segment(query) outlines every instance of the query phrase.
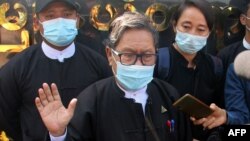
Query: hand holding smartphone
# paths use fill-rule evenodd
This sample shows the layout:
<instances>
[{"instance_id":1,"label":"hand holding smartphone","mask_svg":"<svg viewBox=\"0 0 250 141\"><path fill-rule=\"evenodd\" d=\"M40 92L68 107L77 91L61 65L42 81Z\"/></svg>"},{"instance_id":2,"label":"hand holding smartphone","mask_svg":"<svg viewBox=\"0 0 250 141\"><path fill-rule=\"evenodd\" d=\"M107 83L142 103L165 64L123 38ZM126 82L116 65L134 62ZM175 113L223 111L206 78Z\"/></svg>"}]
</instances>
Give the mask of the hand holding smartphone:
<instances>
[{"instance_id":1,"label":"hand holding smartphone","mask_svg":"<svg viewBox=\"0 0 250 141\"><path fill-rule=\"evenodd\" d=\"M198 99L193 96L189 94L185 94L185 95L181 97L181 98L174 102L173 106L184 112L190 116L192 116L196 118L196 119L200 119L201 118L206 117L214 112L213 111L208 105L207 105Z\"/></svg>"}]
</instances>

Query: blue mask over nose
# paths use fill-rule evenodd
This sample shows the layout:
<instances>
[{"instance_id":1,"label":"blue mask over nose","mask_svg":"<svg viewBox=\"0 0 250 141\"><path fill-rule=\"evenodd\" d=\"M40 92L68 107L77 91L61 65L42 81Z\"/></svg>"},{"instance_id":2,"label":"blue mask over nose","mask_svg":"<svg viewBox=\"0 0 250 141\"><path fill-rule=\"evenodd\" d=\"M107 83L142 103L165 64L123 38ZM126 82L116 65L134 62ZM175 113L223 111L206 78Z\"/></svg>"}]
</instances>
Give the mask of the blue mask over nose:
<instances>
[{"instance_id":1,"label":"blue mask over nose","mask_svg":"<svg viewBox=\"0 0 250 141\"><path fill-rule=\"evenodd\" d=\"M76 26L76 20L70 19L61 18L57 18L55 19L46 21L41 23L43 26L44 32L42 35L48 42L56 46L61 47L68 45L73 41L78 33Z\"/></svg>"},{"instance_id":2,"label":"blue mask over nose","mask_svg":"<svg viewBox=\"0 0 250 141\"><path fill-rule=\"evenodd\" d=\"M120 85L126 90L131 91L135 91L140 89L144 87L153 80L153 73L155 65L151 66L129 65L131 66L129 66L123 65L119 62L115 60L115 61L117 65L117 72L115 75Z\"/></svg>"},{"instance_id":3,"label":"blue mask over nose","mask_svg":"<svg viewBox=\"0 0 250 141\"><path fill-rule=\"evenodd\" d=\"M203 37L203 36L194 35L182 32L181 32L177 30L176 36L175 39L176 43L181 51L182 51L189 54L194 54L198 52L200 50L206 45L208 36Z\"/></svg>"}]
</instances>

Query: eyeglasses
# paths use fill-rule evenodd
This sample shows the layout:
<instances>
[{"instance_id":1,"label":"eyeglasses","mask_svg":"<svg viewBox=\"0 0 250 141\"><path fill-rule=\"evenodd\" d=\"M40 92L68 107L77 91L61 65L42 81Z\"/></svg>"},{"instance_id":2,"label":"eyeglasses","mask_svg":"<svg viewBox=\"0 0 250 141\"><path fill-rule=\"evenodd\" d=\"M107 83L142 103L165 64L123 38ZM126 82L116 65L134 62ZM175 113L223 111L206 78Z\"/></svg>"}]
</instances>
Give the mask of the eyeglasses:
<instances>
[{"instance_id":1,"label":"eyeglasses","mask_svg":"<svg viewBox=\"0 0 250 141\"><path fill-rule=\"evenodd\" d=\"M121 64L129 66L127 65L134 65L136 62L138 58L139 57L142 64L146 66L151 66L155 64L157 54L142 54L126 53L120 53L112 49L112 51L115 55L119 56Z\"/></svg>"}]
</instances>

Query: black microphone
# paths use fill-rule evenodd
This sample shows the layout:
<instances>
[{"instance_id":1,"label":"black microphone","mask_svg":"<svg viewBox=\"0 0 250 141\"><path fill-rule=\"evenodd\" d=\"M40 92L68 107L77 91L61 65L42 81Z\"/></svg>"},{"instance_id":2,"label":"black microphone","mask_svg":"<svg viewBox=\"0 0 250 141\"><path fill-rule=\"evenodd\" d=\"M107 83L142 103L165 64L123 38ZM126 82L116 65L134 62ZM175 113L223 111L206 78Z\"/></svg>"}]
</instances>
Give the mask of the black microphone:
<instances>
[{"instance_id":1,"label":"black microphone","mask_svg":"<svg viewBox=\"0 0 250 141\"><path fill-rule=\"evenodd\" d=\"M238 54L235 59L234 62L234 69L236 74L240 77L245 78L249 80L250 80L250 50L245 50L247 51L244 51Z\"/></svg>"}]
</instances>

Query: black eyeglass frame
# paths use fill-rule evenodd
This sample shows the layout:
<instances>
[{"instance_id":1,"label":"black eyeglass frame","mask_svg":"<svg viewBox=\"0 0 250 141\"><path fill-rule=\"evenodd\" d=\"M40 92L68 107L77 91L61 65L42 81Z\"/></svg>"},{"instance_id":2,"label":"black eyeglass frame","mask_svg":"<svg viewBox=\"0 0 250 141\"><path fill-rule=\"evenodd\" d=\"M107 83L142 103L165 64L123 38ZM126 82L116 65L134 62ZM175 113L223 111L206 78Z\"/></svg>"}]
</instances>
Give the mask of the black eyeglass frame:
<instances>
[{"instance_id":1,"label":"black eyeglass frame","mask_svg":"<svg viewBox=\"0 0 250 141\"><path fill-rule=\"evenodd\" d=\"M158 54L157 53L155 54L141 54L127 53L122 53L117 51L113 49L111 49L114 54L118 56L119 56L120 62L122 65L130 66L131 65L135 65L136 61L137 63L138 58L140 58L140 60L142 64L142 65L147 66L151 66L155 65L155 64L157 57ZM134 61L135 62L133 62L129 64L124 63L122 60L122 55L135 55L136 57ZM144 55L145 56L149 56L147 55L151 55L155 57L154 59L155 59L154 63L150 64L145 64L143 60Z\"/></svg>"}]
</instances>

